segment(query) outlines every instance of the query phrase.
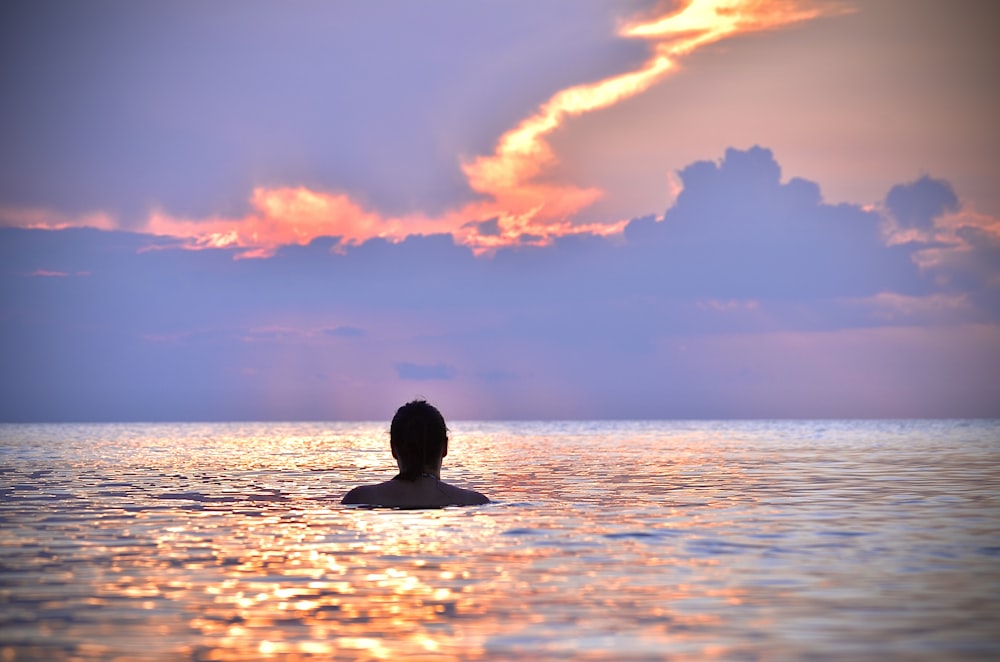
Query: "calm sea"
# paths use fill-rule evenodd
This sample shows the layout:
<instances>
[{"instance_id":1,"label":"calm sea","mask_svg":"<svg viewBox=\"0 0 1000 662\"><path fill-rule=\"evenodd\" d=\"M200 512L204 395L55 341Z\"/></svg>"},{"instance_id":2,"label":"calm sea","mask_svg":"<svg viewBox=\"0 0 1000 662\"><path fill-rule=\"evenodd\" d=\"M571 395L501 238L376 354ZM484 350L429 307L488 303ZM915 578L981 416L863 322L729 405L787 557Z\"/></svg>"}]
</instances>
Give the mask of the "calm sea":
<instances>
[{"instance_id":1,"label":"calm sea","mask_svg":"<svg viewBox=\"0 0 1000 662\"><path fill-rule=\"evenodd\" d=\"M1000 654L1000 421L651 422L455 423L444 479L488 493L495 504L424 512L343 508L338 501L349 487L393 476L385 423L0 425L0 659L151 660L366 659L908 659L997 659Z\"/></svg>"}]
</instances>

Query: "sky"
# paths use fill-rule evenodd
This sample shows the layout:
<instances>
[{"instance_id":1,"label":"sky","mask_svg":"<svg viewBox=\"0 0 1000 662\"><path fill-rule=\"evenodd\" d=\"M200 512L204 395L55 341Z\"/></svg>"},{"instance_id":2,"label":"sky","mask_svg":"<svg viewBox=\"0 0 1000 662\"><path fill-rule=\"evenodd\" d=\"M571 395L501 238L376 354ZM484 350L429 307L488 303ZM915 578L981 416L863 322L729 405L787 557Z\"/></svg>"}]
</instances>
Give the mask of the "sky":
<instances>
[{"instance_id":1,"label":"sky","mask_svg":"<svg viewBox=\"0 0 1000 662\"><path fill-rule=\"evenodd\" d=\"M1000 77L996 3L970 0L512 0L396 2L15 2L0 6L0 421L385 420L407 399L428 398L450 419L558 419L1000 417Z\"/></svg>"}]
</instances>

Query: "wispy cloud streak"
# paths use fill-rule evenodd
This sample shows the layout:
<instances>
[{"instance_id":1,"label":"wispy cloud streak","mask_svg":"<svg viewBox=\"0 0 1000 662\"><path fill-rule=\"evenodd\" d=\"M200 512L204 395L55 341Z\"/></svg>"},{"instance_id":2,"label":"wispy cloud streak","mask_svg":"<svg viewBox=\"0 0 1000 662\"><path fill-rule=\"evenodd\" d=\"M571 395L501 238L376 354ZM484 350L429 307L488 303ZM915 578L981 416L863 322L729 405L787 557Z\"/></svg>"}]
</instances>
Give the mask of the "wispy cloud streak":
<instances>
[{"instance_id":1,"label":"wispy cloud streak","mask_svg":"<svg viewBox=\"0 0 1000 662\"><path fill-rule=\"evenodd\" d=\"M599 198L602 193L597 189L535 183L535 178L557 161L545 138L572 117L607 108L643 92L679 68L679 59L701 47L735 35L780 27L821 16L827 10L792 0L693 0L678 11L627 24L618 32L622 37L647 39L654 42L653 55L640 68L593 83L571 87L555 94L535 113L501 136L492 155L479 157L462 165L471 188L490 197L496 205L501 231L496 243L513 243L525 232L542 236L564 234L573 227L566 223L573 215ZM620 231L621 223L602 227L587 227L586 231L602 234Z\"/></svg>"},{"instance_id":2,"label":"wispy cloud streak","mask_svg":"<svg viewBox=\"0 0 1000 662\"><path fill-rule=\"evenodd\" d=\"M306 244L318 236L337 236L348 246L376 237L399 240L413 234L447 233L479 253L514 244L548 244L554 237L583 233L602 235L621 233L628 219L612 219L609 223L575 224L576 215L604 195L600 189L544 180L543 176L558 160L546 138L573 117L605 109L645 91L678 69L680 60L702 47L736 35L782 27L831 13L835 6L804 0L691 0L678 10L624 23L618 34L623 38L648 40L652 44L650 57L637 69L559 91L515 127L501 135L492 154L476 157L461 163L470 188L482 197L476 201L433 217L421 214L389 217L365 208L348 194L317 191L303 187L255 188L250 201L252 212L243 218L180 219L164 212L151 213L146 228L150 233L180 238L188 248L241 247L243 257L268 257L281 245ZM80 218L78 224L60 217L55 223L28 217L22 211L12 224L55 228L76 225L93 225L95 218ZM96 226L107 228L109 219L101 215Z\"/></svg>"}]
</instances>

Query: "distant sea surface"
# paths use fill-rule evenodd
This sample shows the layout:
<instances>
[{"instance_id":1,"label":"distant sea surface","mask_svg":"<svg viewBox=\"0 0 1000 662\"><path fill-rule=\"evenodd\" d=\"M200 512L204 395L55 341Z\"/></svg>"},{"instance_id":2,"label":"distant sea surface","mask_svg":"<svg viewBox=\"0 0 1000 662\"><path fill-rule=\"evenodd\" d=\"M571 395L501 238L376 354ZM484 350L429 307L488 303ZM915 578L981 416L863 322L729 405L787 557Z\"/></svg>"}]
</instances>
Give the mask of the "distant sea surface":
<instances>
[{"instance_id":1,"label":"distant sea surface","mask_svg":"<svg viewBox=\"0 0 1000 662\"><path fill-rule=\"evenodd\" d=\"M1000 659L1000 421L879 421L691 422L454 423L444 480L483 491L495 501L487 506L420 511L343 508L339 499L352 486L393 476L386 423L1 425L0 437L0 660L521 659L651 660L760 659Z\"/></svg>"}]
</instances>

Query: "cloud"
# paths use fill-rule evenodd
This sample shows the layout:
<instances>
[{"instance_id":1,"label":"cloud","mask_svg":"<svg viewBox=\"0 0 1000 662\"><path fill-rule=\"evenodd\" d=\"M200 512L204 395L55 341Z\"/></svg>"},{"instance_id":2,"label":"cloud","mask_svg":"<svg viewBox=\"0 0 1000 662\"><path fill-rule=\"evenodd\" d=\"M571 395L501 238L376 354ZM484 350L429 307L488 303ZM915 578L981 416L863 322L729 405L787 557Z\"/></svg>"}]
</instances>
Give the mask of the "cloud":
<instances>
[{"instance_id":1,"label":"cloud","mask_svg":"<svg viewBox=\"0 0 1000 662\"><path fill-rule=\"evenodd\" d=\"M930 284L911 259L915 248L907 245L886 246L881 233L882 218L876 213L852 205L824 205L817 184L796 178L782 184L780 168L770 151L757 146L745 151L730 148L720 162L701 161L680 171L683 190L660 222L653 218L635 220L626 228L625 237L638 253L659 255L658 264L646 257L647 279L670 279L665 287L680 294L723 299L772 298L860 297L886 290L915 294L926 292Z\"/></svg>"},{"instance_id":2,"label":"cloud","mask_svg":"<svg viewBox=\"0 0 1000 662\"><path fill-rule=\"evenodd\" d=\"M163 213L153 213L147 224L147 231L152 234L187 239L189 248L217 248L233 246L248 249L241 254L249 257L270 256L279 245L305 244L320 236L336 237L347 243L356 243L363 239L385 236L397 236L401 234L401 221L386 219L361 207L347 195L319 193L300 187L275 189L256 188L250 201L254 213L239 219L222 218L197 220L177 219Z\"/></svg>"},{"instance_id":3,"label":"cloud","mask_svg":"<svg viewBox=\"0 0 1000 662\"><path fill-rule=\"evenodd\" d=\"M949 182L925 176L916 181L891 187L884 204L887 216L886 235L888 244L912 246L913 260L934 282L936 287L946 292L952 298L975 302L971 308L991 317L1000 314L1000 275L997 268L1000 263L1000 219L976 211L974 207L961 201Z\"/></svg>"},{"instance_id":4,"label":"cloud","mask_svg":"<svg viewBox=\"0 0 1000 662\"><path fill-rule=\"evenodd\" d=\"M359 338L364 337L368 334L365 330L357 327L349 326L337 326L339 327L328 329L323 329L325 334L332 337L349 338Z\"/></svg>"},{"instance_id":5,"label":"cloud","mask_svg":"<svg viewBox=\"0 0 1000 662\"><path fill-rule=\"evenodd\" d=\"M488 220L478 222L472 221L463 225L463 228L474 228L477 235L484 237L491 237L500 235L499 218L496 217Z\"/></svg>"},{"instance_id":6,"label":"cloud","mask_svg":"<svg viewBox=\"0 0 1000 662\"><path fill-rule=\"evenodd\" d=\"M455 377L455 369L443 363L429 364L418 364L405 362L401 362L394 365L396 372L400 379L407 380L423 381L434 380L453 380Z\"/></svg>"},{"instance_id":7,"label":"cloud","mask_svg":"<svg viewBox=\"0 0 1000 662\"><path fill-rule=\"evenodd\" d=\"M886 206L898 223L904 227L914 227L922 229L931 229L934 220L947 212L956 212L959 208L959 200L948 182L924 176L914 182L893 186L886 198Z\"/></svg>"},{"instance_id":8,"label":"cloud","mask_svg":"<svg viewBox=\"0 0 1000 662\"><path fill-rule=\"evenodd\" d=\"M278 247L268 260L232 260L242 250L231 245L197 251L147 250L173 241L144 234L74 229L55 231L0 228L0 341L5 369L0 377L0 419L325 418L382 418L420 383L429 398L455 403L455 414L466 417L843 415L1000 414L987 403L1000 401L996 379L989 378L1000 342L1000 223L964 209L935 218L929 239L895 242L879 209L824 203L819 185L802 179L783 180L778 162L768 149L728 150L719 160L695 162L679 173L683 189L663 216L634 219L619 240L586 234L558 237L546 245L503 247L479 257L448 233L347 244L329 238ZM91 273L87 278L26 278L37 271ZM940 372L933 385L915 385L923 368ZM947 383L947 406L933 404Z\"/></svg>"},{"instance_id":9,"label":"cloud","mask_svg":"<svg viewBox=\"0 0 1000 662\"><path fill-rule=\"evenodd\" d=\"M984 222L984 217L960 213L950 219L951 225L936 226L935 230L937 235L945 238L946 244L933 244L916 256L926 270L931 273L940 287L956 296L967 296L981 313L991 319L996 319L1000 313L1000 219Z\"/></svg>"},{"instance_id":10,"label":"cloud","mask_svg":"<svg viewBox=\"0 0 1000 662\"><path fill-rule=\"evenodd\" d=\"M681 60L706 45L741 34L783 27L830 13L831 9L802 0L693 0L680 9L629 22L618 31L621 39L641 39L650 43L649 55L638 67L585 84L571 86L554 93L533 112L499 137L492 153L460 160L467 186L478 198L435 213L382 214L350 191L350 186L257 185L244 205L228 201L225 207L246 209L245 215L220 213L199 216L156 209L140 224L131 219L110 219L109 214L49 217L44 211L30 210L11 217L21 227L139 227L145 232L181 240L180 246L192 249L239 247L239 257L270 257L281 245L305 245L320 236L338 237L343 245L356 245L376 237L396 242L415 234L451 233L458 242L484 254L509 245L547 245L558 237L575 234L620 235L626 221L619 219L583 224L574 217L604 195L599 188L555 181L547 175L558 160L546 139L572 118L608 108L643 92L678 69ZM176 159L176 145L155 145L154 153L166 152ZM152 182L146 177L140 184L147 189ZM187 169L180 164L171 171L183 172Z\"/></svg>"},{"instance_id":11,"label":"cloud","mask_svg":"<svg viewBox=\"0 0 1000 662\"><path fill-rule=\"evenodd\" d=\"M740 0L694 0L679 11L628 24L619 33L622 37L650 39L653 43L653 54L639 68L592 83L572 87L556 93L533 114L500 137L492 154L466 161L462 167L472 189L496 202L501 233L509 242L526 234L561 235L570 233L566 221L601 197L600 190L564 184L540 183L538 177L558 160L545 139L572 117L607 108L641 93L677 69L679 59L708 44L742 33L775 28L822 15L819 9L805 9L796 2L757 3ZM613 226L604 228L595 225L588 229L595 234L610 234L621 228Z\"/></svg>"},{"instance_id":12,"label":"cloud","mask_svg":"<svg viewBox=\"0 0 1000 662\"><path fill-rule=\"evenodd\" d=\"M26 275L33 277L73 277L71 276L81 277L90 275L90 273L85 271L80 271L72 273L61 271L54 271L43 269L38 269Z\"/></svg>"},{"instance_id":13,"label":"cloud","mask_svg":"<svg viewBox=\"0 0 1000 662\"><path fill-rule=\"evenodd\" d=\"M4 206L0 206L0 227L13 227L56 230L77 227L85 227L109 230L115 229L117 225L113 218L108 214L99 212L76 215L72 215L50 209Z\"/></svg>"}]
</instances>

